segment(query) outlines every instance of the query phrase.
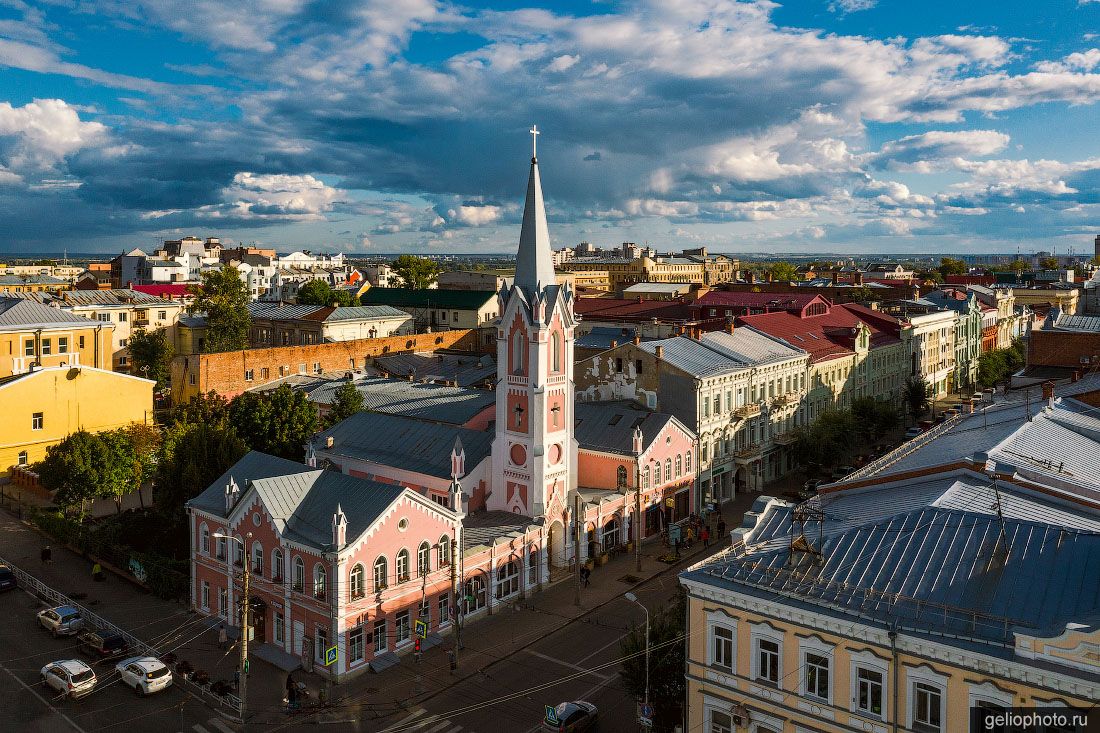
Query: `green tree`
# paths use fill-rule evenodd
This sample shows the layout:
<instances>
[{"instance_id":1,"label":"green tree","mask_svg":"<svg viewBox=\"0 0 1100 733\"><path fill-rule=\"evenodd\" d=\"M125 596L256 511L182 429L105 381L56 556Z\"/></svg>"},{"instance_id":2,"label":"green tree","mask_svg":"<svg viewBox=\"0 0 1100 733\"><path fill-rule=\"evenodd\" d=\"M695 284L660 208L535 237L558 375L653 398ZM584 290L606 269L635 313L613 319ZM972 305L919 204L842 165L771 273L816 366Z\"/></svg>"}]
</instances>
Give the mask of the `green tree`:
<instances>
[{"instance_id":1,"label":"green tree","mask_svg":"<svg viewBox=\"0 0 1100 733\"><path fill-rule=\"evenodd\" d=\"M790 262L782 261L772 263L769 267L768 270L774 282L794 282L799 280L799 273L797 267Z\"/></svg>"},{"instance_id":2,"label":"green tree","mask_svg":"<svg viewBox=\"0 0 1100 733\"><path fill-rule=\"evenodd\" d=\"M152 482L155 476L157 463L162 441L161 430L155 426L134 423L122 429L126 434L131 447L133 462L132 474L134 485L134 490L138 492L140 505L144 508L144 499L139 490L146 484Z\"/></svg>"},{"instance_id":3,"label":"green tree","mask_svg":"<svg viewBox=\"0 0 1100 733\"><path fill-rule=\"evenodd\" d=\"M903 400L913 418L918 418L929 410L930 404L930 387L920 376L911 376L906 379L902 392Z\"/></svg>"},{"instance_id":4,"label":"green tree","mask_svg":"<svg viewBox=\"0 0 1100 733\"><path fill-rule=\"evenodd\" d=\"M248 452L248 448L230 427L217 424L178 422L167 429L158 453L155 471L154 504L158 512L174 524L181 524L185 519L184 504L205 490L216 479Z\"/></svg>"},{"instance_id":5,"label":"green tree","mask_svg":"<svg viewBox=\"0 0 1100 733\"><path fill-rule=\"evenodd\" d=\"M332 405L327 415L327 425L333 425L355 414L363 409L364 405L363 395L350 380L342 385L334 392Z\"/></svg>"},{"instance_id":6,"label":"green tree","mask_svg":"<svg viewBox=\"0 0 1100 733\"><path fill-rule=\"evenodd\" d=\"M116 513L121 514L121 506L123 498L140 487L139 458L127 430L120 429L101 433L97 436L106 448L106 471L96 489L96 496L113 500L116 505Z\"/></svg>"},{"instance_id":7,"label":"green tree","mask_svg":"<svg viewBox=\"0 0 1100 733\"><path fill-rule=\"evenodd\" d=\"M964 260L948 257L942 257L938 270L945 279L949 275L964 275L968 273L968 268Z\"/></svg>"},{"instance_id":8,"label":"green tree","mask_svg":"<svg viewBox=\"0 0 1100 733\"><path fill-rule=\"evenodd\" d=\"M798 428L793 432L792 454L797 462L805 466L835 465L846 459L851 450L855 447L858 434L856 423L851 412L847 410L830 410L823 413L811 425Z\"/></svg>"},{"instance_id":9,"label":"green tree","mask_svg":"<svg viewBox=\"0 0 1100 733\"><path fill-rule=\"evenodd\" d=\"M170 383L170 365L174 352L173 346L167 335L166 329L161 328L150 332L143 329L136 330L131 333L128 344L134 374L156 381L156 389L161 390Z\"/></svg>"},{"instance_id":10,"label":"green tree","mask_svg":"<svg viewBox=\"0 0 1100 733\"><path fill-rule=\"evenodd\" d=\"M310 280L299 288L297 296L297 302L304 305L335 306L349 306L354 305L354 300L349 292L332 288L325 280Z\"/></svg>"},{"instance_id":11,"label":"green tree","mask_svg":"<svg viewBox=\"0 0 1100 733\"><path fill-rule=\"evenodd\" d=\"M858 286L844 291L850 302L873 302L882 300L882 295L870 287L864 286Z\"/></svg>"},{"instance_id":12,"label":"green tree","mask_svg":"<svg viewBox=\"0 0 1100 733\"><path fill-rule=\"evenodd\" d=\"M229 401L213 390L207 393L195 395L186 403L177 406L173 413L172 420L173 424L203 424L221 426L227 426L229 419Z\"/></svg>"},{"instance_id":13,"label":"green tree","mask_svg":"<svg viewBox=\"0 0 1100 733\"><path fill-rule=\"evenodd\" d=\"M897 409L889 402L872 397L860 397L852 401L851 410L853 421L863 443L871 444L877 441L885 434L896 428L900 420Z\"/></svg>"},{"instance_id":14,"label":"green tree","mask_svg":"<svg viewBox=\"0 0 1100 733\"><path fill-rule=\"evenodd\" d=\"M1030 265L1022 259L1015 259L1011 264L1009 269L1018 274L1027 271L1031 269Z\"/></svg>"},{"instance_id":15,"label":"green tree","mask_svg":"<svg viewBox=\"0 0 1100 733\"><path fill-rule=\"evenodd\" d=\"M250 296L248 288L236 268L226 267L202 273L202 283L196 294L193 311L206 313L207 325L205 339L205 351L213 353L247 349L251 322L248 307Z\"/></svg>"},{"instance_id":16,"label":"green tree","mask_svg":"<svg viewBox=\"0 0 1100 733\"><path fill-rule=\"evenodd\" d=\"M683 721L683 706L686 695L685 668L686 594L678 588L677 597L667 605L650 611L649 638L649 678L648 698L654 706L654 731L671 731ZM640 702L646 697L646 636L644 624L636 624L620 643L620 649L623 656L620 672L625 689Z\"/></svg>"},{"instance_id":17,"label":"green tree","mask_svg":"<svg viewBox=\"0 0 1100 733\"><path fill-rule=\"evenodd\" d=\"M83 430L71 434L59 443L48 448L44 459L35 466L42 485L55 493L54 499L58 506L68 510L76 509L78 521L82 522L87 513L88 503L97 497L99 489L110 481L110 450L100 437Z\"/></svg>"},{"instance_id":18,"label":"green tree","mask_svg":"<svg viewBox=\"0 0 1100 733\"><path fill-rule=\"evenodd\" d=\"M1047 257L1039 259L1039 268L1042 270L1053 270L1058 269L1059 265L1058 259L1054 257Z\"/></svg>"},{"instance_id":19,"label":"green tree","mask_svg":"<svg viewBox=\"0 0 1100 733\"><path fill-rule=\"evenodd\" d=\"M401 255L391 263L391 267L396 275L400 278L404 288L417 290L429 288L443 271L443 266L433 260L412 255Z\"/></svg>"},{"instance_id":20,"label":"green tree","mask_svg":"<svg viewBox=\"0 0 1100 733\"><path fill-rule=\"evenodd\" d=\"M303 392L295 391L285 384L270 393L245 392L234 399L229 406L229 421L235 431L251 449L297 461L302 460L307 441L319 428L317 410Z\"/></svg>"}]
</instances>

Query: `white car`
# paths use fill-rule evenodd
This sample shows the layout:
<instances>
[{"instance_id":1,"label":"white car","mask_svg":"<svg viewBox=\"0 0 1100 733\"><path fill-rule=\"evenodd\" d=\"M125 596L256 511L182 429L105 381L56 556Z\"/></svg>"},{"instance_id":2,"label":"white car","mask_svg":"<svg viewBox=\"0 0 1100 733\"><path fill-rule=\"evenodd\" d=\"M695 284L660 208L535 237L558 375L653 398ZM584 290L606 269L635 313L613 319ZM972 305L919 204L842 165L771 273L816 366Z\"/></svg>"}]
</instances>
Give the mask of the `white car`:
<instances>
[{"instance_id":1,"label":"white car","mask_svg":"<svg viewBox=\"0 0 1100 733\"><path fill-rule=\"evenodd\" d=\"M72 606L59 606L38 612L37 616L39 623L56 637L61 636L71 636L76 634L84 628L84 622L79 610Z\"/></svg>"},{"instance_id":2,"label":"white car","mask_svg":"<svg viewBox=\"0 0 1100 733\"><path fill-rule=\"evenodd\" d=\"M138 695L147 695L165 689L173 684L173 677L168 667L155 657L131 657L119 662L115 668L119 673L124 684L134 689Z\"/></svg>"},{"instance_id":3,"label":"white car","mask_svg":"<svg viewBox=\"0 0 1100 733\"><path fill-rule=\"evenodd\" d=\"M61 660L49 664L42 668L41 673L42 680L46 685L71 698L79 698L92 692L97 682L94 671L85 662L78 660Z\"/></svg>"}]
</instances>

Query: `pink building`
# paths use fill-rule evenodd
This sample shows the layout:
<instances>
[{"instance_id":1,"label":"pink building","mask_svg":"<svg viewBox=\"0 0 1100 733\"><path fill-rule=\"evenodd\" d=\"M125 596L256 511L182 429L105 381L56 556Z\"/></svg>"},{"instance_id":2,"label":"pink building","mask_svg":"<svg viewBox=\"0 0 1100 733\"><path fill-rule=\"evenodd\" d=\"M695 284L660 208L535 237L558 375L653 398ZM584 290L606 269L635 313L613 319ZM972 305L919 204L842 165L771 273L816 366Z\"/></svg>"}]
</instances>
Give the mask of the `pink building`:
<instances>
[{"instance_id":1,"label":"pink building","mask_svg":"<svg viewBox=\"0 0 1100 733\"><path fill-rule=\"evenodd\" d=\"M676 419L621 405L576 405L573 390L574 295L568 287L556 285L537 162L532 158L514 284L501 290L494 421L447 423L426 415L361 412L314 437L303 464L251 452L189 504L192 545L192 608L239 628L242 591L238 568L248 561L253 580L250 595L254 645L300 658L302 666L338 679L395 664L399 654L412 650L417 621L425 622L428 647L456 627L560 578L573 563L629 542L642 520L648 536L694 509L688 497L695 475L695 436ZM244 541L243 555L237 542L213 538L223 531ZM335 646L337 661L325 666L323 654Z\"/></svg>"}]
</instances>

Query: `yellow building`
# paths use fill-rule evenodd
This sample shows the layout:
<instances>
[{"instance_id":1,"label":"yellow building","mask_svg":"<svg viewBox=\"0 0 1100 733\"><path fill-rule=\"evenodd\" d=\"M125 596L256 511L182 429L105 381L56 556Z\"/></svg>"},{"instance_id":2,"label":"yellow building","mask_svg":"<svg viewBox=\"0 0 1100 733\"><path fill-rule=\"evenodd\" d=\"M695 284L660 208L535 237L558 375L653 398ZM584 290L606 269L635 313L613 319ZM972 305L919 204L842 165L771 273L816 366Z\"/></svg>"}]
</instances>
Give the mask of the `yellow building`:
<instances>
[{"instance_id":1,"label":"yellow building","mask_svg":"<svg viewBox=\"0 0 1100 733\"><path fill-rule=\"evenodd\" d=\"M8 293L58 292L72 289L72 282L47 275L10 275L0 274L0 295Z\"/></svg>"},{"instance_id":2,"label":"yellow building","mask_svg":"<svg viewBox=\"0 0 1100 733\"><path fill-rule=\"evenodd\" d=\"M45 367L83 365L100 368L110 368L112 360L113 324L105 322L90 321L72 313L24 298L7 298L0 296L0 378L27 372L34 365Z\"/></svg>"},{"instance_id":3,"label":"yellow building","mask_svg":"<svg viewBox=\"0 0 1100 733\"><path fill-rule=\"evenodd\" d=\"M990 414L955 417L931 440L898 449L801 504L761 496L744 525L732 532L732 547L684 572L680 580L688 592L687 730L709 733L839 733L843 731L942 733L985 729L969 724L972 708L1090 708L1100 696L1100 589L1093 564L1100 555L1100 518L1089 496L1100 474L1091 456L1100 455L1100 419L1083 412L1087 399L1049 397L1041 412L1013 401L989 407ZM1044 446L1043 460L1025 461L1024 446ZM1087 384L1072 387L1081 391L1100 388L1100 375Z\"/></svg>"},{"instance_id":4,"label":"yellow building","mask_svg":"<svg viewBox=\"0 0 1100 733\"><path fill-rule=\"evenodd\" d=\"M117 429L133 423L153 423L153 381L86 366L36 368L36 369L0 379L0 413L5 417L0 422L0 476L8 476L13 466L27 466L43 459L49 446L57 444L72 433L82 429L93 432Z\"/></svg>"},{"instance_id":5,"label":"yellow building","mask_svg":"<svg viewBox=\"0 0 1100 733\"><path fill-rule=\"evenodd\" d=\"M598 273L601 280L606 272L608 289L617 292L637 283L693 283L710 286L734 280L739 269L739 261L724 255L708 255L705 249L687 251L679 255L642 256L634 259L615 257L600 257L566 260L559 266L559 270L578 273L578 284L582 272Z\"/></svg>"}]
</instances>

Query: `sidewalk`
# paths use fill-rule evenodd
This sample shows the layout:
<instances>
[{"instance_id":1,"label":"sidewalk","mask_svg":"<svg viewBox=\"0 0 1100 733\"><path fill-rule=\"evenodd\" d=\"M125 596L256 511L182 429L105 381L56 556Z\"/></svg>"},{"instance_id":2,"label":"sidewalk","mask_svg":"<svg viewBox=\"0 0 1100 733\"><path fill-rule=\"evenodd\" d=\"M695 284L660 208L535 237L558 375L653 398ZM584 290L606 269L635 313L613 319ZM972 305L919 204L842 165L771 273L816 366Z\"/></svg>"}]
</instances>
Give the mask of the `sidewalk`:
<instances>
[{"instance_id":1,"label":"sidewalk","mask_svg":"<svg viewBox=\"0 0 1100 733\"><path fill-rule=\"evenodd\" d=\"M481 617L462 629L458 670L451 675L448 654L455 642L453 634L444 637L442 644L425 651L419 663L409 655L401 657L400 662L380 675L367 674L330 689L329 696L336 709L318 716L319 721L357 719L368 720L386 717L414 708L459 681L483 674L492 665L535 640L561 628L623 595L638 585L658 575L672 576L690 564L728 545L728 532L740 525L743 515L760 494L746 493L727 503L721 511L727 530L726 537L712 540L708 549L699 540L688 550L681 550L681 561L671 566L656 559L670 551L658 539L642 544L642 572L637 571L634 553L619 556L592 571L589 587L580 589L581 606L575 604L575 586L571 575L523 599L497 606L491 616ZM599 615L585 621L600 624ZM711 525L711 535L715 534L715 516ZM307 675L299 673L295 676L307 681ZM263 722L275 722L272 717Z\"/></svg>"}]
</instances>

